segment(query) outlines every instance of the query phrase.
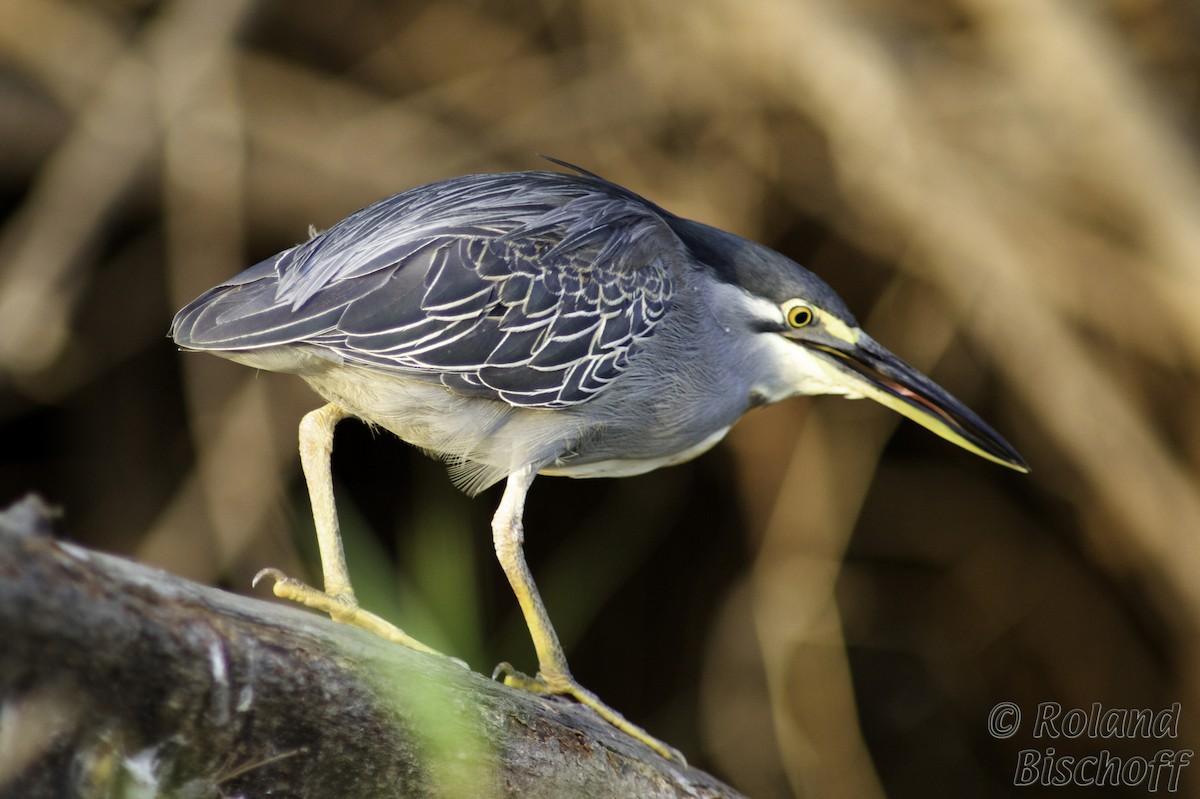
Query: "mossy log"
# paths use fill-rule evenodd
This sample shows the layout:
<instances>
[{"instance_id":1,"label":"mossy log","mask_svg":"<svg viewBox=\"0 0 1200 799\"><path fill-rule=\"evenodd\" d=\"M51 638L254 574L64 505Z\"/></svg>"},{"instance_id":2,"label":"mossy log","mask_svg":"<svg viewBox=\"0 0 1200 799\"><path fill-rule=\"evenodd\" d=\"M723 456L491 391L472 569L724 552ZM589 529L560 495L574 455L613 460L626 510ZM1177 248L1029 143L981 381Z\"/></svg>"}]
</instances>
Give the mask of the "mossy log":
<instances>
[{"instance_id":1,"label":"mossy log","mask_svg":"<svg viewBox=\"0 0 1200 799\"><path fill-rule=\"evenodd\" d=\"M54 512L32 496L0 513L0 797L179 797L183 799L242 797L735 797L740 795L705 773L664 760L573 703L508 688L445 659L412 651L299 609L202 586L140 564L61 541L52 534Z\"/></svg>"}]
</instances>

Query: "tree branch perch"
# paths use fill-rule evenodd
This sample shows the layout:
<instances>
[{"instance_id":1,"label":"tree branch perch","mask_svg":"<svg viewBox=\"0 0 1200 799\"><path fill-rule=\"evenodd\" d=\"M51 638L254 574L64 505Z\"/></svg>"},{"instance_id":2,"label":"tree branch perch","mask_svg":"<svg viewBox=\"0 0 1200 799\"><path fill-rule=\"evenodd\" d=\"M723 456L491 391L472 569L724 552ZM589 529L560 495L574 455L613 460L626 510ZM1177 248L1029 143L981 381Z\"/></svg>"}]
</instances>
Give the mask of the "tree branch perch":
<instances>
[{"instance_id":1,"label":"tree branch perch","mask_svg":"<svg viewBox=\"0 0 1200 799\"><path fill-rule=\"evenodd\" d=\"M665 761L572 703L507 688L444 659L415 652L298 609L229 594L131 562L55 540L51 533L53 512L33 496L0 513L0 797L356 797L712 797L741 796L705 773Z\"/></svg>"}]
</instances>

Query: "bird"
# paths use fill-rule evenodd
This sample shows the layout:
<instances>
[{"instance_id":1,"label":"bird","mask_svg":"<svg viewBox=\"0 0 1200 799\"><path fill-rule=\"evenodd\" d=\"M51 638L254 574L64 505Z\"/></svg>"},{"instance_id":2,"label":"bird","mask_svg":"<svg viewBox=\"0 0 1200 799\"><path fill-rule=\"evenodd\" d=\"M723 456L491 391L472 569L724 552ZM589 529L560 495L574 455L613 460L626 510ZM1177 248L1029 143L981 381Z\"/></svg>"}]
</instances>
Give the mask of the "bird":
<instances>
[{"instance_id":1,"label":"bird","mask_svg":"<svg viewBox=\"0 0 1200 799\"><path fill-rule=\"evenodd\" d=\"M575 680L524 556L523 508L534 476L627 477L690 460L712 448L748 410L799 395L831 394L877 401L975 455L1024 473L1029 467L1016 450L968 407L866 334L842 299L818 276L764 245L669 212L641 195L564 161L548 158L559 170L474 174L430 183L384 198L207 291L176 313L169 333L181 350L207 352L257 369L299 375L326 403L300 420L299 447L320 549L324 591L268 568L274 593L424 652L434 651L357 603L339 534L330 463L335 425L347 416L364 420L444 461L455 484L471 496L503 480L504 489L491 525L495 552L524 615L539 664L531 677L502 662L493 676L512 686L573 698L669 760L681 754L628 720Z\"/></svg>"}]
</instances>

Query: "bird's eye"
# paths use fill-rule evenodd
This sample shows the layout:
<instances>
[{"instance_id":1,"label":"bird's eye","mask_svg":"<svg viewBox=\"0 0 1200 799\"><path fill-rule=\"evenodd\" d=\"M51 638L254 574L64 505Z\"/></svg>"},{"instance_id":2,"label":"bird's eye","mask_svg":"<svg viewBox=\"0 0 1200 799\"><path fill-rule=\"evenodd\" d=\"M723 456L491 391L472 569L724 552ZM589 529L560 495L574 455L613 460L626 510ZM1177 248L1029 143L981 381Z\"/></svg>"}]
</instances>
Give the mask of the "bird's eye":
<instances>
[{"instance_id":1,"label":"bird's eye","mask_svg":"<svg viewBox=\"0 0 1200 799\"><path fill-rule=\"evenodd\" d=\"M812 308L805 304L798 302L794 302L785 307L785 312L787 324L793 329L797 329L805 327L813 322L815 318L815 314Z\"/></svg>"}]
</instances>

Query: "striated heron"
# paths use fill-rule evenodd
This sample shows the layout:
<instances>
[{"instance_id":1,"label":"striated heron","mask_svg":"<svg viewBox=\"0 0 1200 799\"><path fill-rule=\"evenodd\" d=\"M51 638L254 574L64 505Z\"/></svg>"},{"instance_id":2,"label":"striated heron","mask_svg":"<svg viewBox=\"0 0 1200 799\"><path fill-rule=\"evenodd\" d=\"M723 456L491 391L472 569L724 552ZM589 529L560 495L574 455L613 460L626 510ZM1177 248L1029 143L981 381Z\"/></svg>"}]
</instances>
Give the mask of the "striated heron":
<instances>
[{"instance_id":1,"label":"striated heron","mask_svg":"<svg viewBox=\"0 0 1200 799\"><path fill-rule=\"evenodd\" d=\"M523 554L522 506L535 475L630 476L688 460L713 447L748 409L797 395L830 394L874 399L977 455L1018 470L1028 469L1016 451L967 407L863 333L840 297L818 277L768 247L675 215L624 188L557 160L575 173L538 172L474 175L433 183L384 199L201 295L177 314L170 333L182 348L213 353L246 365L301 376L328 404L302 418L299 450L310 495L324 572L324 592L270 569L275 593L423 651L433 651L358 605L346 570L332 490L330 459L335 423L349 415L381 427L447 462L454 483L471 495L503 479L507 484L492 523L495 551L523 611L538 657L538 673L530 678L501 663L496 672L509 684L574 698L668 758L679 755L612 710L575 681Z\"/></svg>"}]
</instances>

